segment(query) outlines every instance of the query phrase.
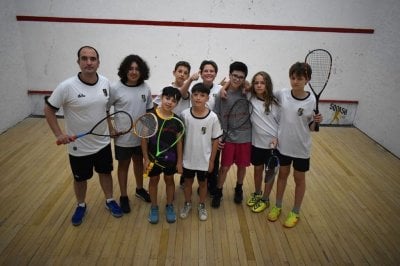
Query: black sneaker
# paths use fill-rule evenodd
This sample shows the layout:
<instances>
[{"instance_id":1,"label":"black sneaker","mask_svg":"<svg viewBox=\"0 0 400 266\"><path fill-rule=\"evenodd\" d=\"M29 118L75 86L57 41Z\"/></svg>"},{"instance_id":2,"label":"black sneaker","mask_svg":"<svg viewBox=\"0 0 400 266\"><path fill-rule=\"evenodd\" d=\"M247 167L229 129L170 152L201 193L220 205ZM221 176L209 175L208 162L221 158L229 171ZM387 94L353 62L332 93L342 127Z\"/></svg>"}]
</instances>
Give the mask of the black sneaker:
<instances>
[{"instance_id":1,"label":"black sneaker","mask_svg":"<svg viewBox=\"0 0 400 266\"><path fill-rule=\"evenodd\" d=\"M222 189L218 189L217 187L217 189L211 203L211 206L214 208L218 208L220 207L220 203L222 199L223 194L222 193Z\"/></svg>"},{"instance_id":2,"label":"black sneaker","mask_svg":"<svg viewBox=\"0 0 400 266\"><path fill-rule=\"evenodd\" d=\"M130 213L131 210L128 196L121 196L120 199L120 206L123 212L126 213Z\"/></svg>"},{"instance_id":3,"label":"black sneaker","mask_svg":"<svg viewBox=\"0 0 400 266\"><path fill-rule=\"evenodd\" d=\"M243 192L242 187L235 187L234 202L237 204L241 204L243 200Z\"/></svg>"},{"instance_id":4,"label":"black sneaker","mask_svg":"<svg viewBox=\"0 0 400 266\"><path fill-rule=\"evenodd\" d=\"M141 189L136 189L136 193L135 195L136 197L141 199L146 202L151 202L150 196L148 192L143 188L139 188Z\"/></svg>"}]
</instances>

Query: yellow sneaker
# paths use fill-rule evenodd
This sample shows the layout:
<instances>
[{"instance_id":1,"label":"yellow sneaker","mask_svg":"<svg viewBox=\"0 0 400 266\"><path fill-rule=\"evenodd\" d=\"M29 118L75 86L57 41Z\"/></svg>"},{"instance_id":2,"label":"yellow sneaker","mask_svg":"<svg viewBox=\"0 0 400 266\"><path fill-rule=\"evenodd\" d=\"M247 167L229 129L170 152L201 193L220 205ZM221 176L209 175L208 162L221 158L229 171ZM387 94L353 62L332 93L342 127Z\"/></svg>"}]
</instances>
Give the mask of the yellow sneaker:
<instances>
[{"instance_id":1,"label":"yellow sneaker","mask_svg":"<svg viewBox=\"0 0 400 266\"><path fill-rule=\"evenodd\" d=\"M299 215L295 213L292 210L288 215L284 223L284 225L285 227L290 228L294 227L297 223L299 219Z\"/></svg>"},{"instance_id":2,"label":"yellow sneaker","mask_svg":"<svg viewBox=\"0 0 400 266\"><path fill-rule=\"evenodd\" d=\"M275 222L279 217L281 213L281 208L279 208L275 206L270 210L270 211L267 216L267 219L272 222Z\"/></svg>"},{"instance_id":3,"label":"yellow sneaker","mask_svg":"<svg viewBox=\"0 0 400 266\"><path fill-rule=\"evenodd\" d=\"M262 195L263 194L259 194L255 192L253 193L252 193L250 197L247 201L247 205L250 207L253 207L260 199L261 201Z\"/></svg>"},{"instance_id":4,"label":"yellow sneaker","mask_svg":"<svg viewBox=\"0 0 400 266\"><path fill-rule=\"evenodd\" d=\"M259 201L255 203L255 205L251 207L251 210L256 213L259 213L263 211L267 208L269 207L270 203L271 202L261 199Z\"/></svg>"}]
</instances>

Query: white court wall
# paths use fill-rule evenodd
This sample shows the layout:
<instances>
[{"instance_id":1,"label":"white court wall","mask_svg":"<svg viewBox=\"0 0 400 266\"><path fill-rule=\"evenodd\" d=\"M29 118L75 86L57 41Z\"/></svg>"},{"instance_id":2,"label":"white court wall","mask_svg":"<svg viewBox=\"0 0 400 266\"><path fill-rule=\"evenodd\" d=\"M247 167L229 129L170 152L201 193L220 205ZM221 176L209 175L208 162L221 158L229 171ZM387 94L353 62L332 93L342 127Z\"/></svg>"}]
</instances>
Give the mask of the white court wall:
<instances>
[{"instance_id":1,"label":"white court wall","mask_svg":"<svg viewBox=\"0 0 400 266\"><path fill-rule=\"evenodd\" d=\"M27 93L27 73L24 58L24 53L22 45L22 38L16 20L15 21L16 11L14 1L10 1L0 1L0 115L0 133L1 133L30 115L30 102Z\"/></svg>"},{"instance_id":2,"label":"white court wall","mask_svg":"<svg viewBox=\"0 0 400 266\"><path fill-rule=\"evenodd\" d=\"M79 47L86 44L95 46L99 50L101 63L99 71L113 81L117 79L117 69L122 58L131 53L139 54L149 63L151 74L149 82L155 95L167 84L172 81L172 72L175 61L188 60L195 71L203 59L214 59L220 67L217 79L221 79L228 74L228 66L232 61L241 60L249 65L249 79L258 70L265 70L271 74L276 89L289 86L287 74L289 66L294 62L303 60L308 50L315 48L325 48L333 54L333 74L322 99L351 100L359 101L358 110L353 124L396 155L400 157L400 142L397 137L400 132L400 113L397 103L400 99L399 84L399 55L397 51L400 44L398 29L400 8L400 2L393 0L375 1L371 0L339 1L260 1L230 1L226 0L178 1L78 1L20 0L15 3L15 14L23 16L38 16L167 21L299 26L357 28L375 29L375 34L331 33L232 29L172 27L99 24L32 22L23 21L13 22L6 30L10 36L19 35L22 39L15 46L21 45L23 52L21 60L26 68L25 88L20 87L16 93L25 94L27 90L52 90L62 80L77 73L76 52ZM4 101L2 96L0 101L8 110L14 101ZM16 74L0 77L6 79L18 78ZM6 128L1 121L1 129ZM5 4L15 2L6 0Z\"/></svg>"}]
</instances>

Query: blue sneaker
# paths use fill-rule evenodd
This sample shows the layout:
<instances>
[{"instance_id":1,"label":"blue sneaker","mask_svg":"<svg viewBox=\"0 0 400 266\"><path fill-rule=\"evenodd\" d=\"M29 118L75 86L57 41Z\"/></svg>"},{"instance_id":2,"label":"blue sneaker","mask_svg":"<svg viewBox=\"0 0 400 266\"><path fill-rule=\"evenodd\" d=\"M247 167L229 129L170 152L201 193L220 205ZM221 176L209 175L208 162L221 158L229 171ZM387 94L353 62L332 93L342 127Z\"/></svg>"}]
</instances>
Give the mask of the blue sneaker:
<instances>
[{"instance_id":1,"label":"blue sneaker","mask_svg":"<svg viewBox=\"0 0 400 266\"><path fill-rule=\"evenodd\" d=\"M174 223L176 220L176 214L174 210L174 208L172 204L168 204L167 206L166 204L166 219L168 223Z\"/></svg>"},{"instance_id":2,"label":"blue sneaker","mask_svg":"<svg viewBox=\"0 0 400 266\"><path fill-rule=\"evenodd\" d=\"M84 207L78 205L75 211L75 212L72 217L71 221L74 226L79 226L82 222L86 212L87 206L86 208L86 204Z\"/></svg>"},{"instance_id":3,"label":"blue sneaker","mask_svg":"<svg viewBox=\"0 0 400 266\"><path fill-rule=\"evenodd\" d=\"M159 220L159 210L158 206L154 206L153 208L153 205L150 209L149 215L148 217L148 221L152 224L157 224Z\"/></svg>"},{"instance_id":4,"label":"blue sneaker","mask_svg":"<svg viewBox=\"0 0 400 266\"><path fill-rule=\"evenodd\" d=\"M117 218L124 216L122 210L115 200L113 200L109 202L106 201L106 203L105 207L110 211L111 215Z\"/></svg>"}]
</instances>

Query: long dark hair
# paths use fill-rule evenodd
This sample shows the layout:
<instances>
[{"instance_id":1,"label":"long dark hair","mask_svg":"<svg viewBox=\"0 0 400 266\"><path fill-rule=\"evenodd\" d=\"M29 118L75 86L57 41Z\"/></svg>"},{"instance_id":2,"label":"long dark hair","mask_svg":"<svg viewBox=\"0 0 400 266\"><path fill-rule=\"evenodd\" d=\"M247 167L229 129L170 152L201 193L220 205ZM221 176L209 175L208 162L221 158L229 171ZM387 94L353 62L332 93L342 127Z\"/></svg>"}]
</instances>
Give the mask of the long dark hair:
<instances>
[{"instance_id":1,"label":"long dark hair","mask_svg":"<svg viewBox=\"0 0 400 266\"><path fill-rule=\"evenodd\" d=\"M118 75L120 78L122 83L126 83L128 78L127 79L127 75L130 69L131 65L135 62L138 66L140 74L140 77L137 85L139 85L149 78L150 72L149 68L147 64L140 56L132 54L125 57L123 61L122 61L118 70Z\"/></svg>"}]
</instances>

